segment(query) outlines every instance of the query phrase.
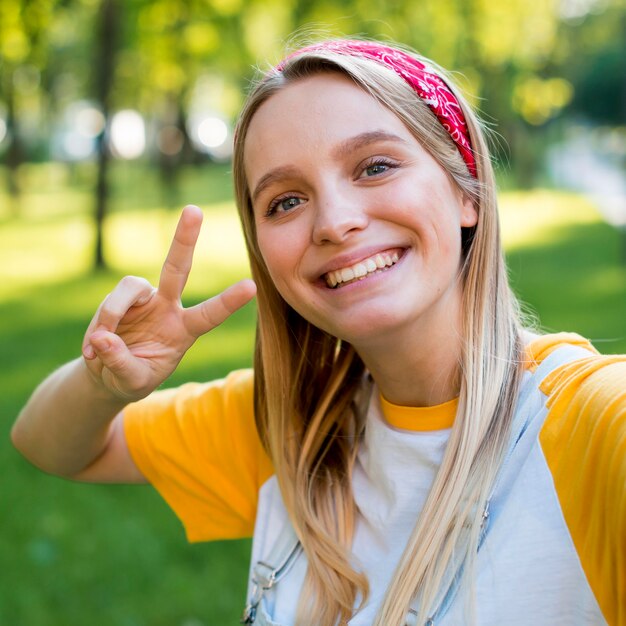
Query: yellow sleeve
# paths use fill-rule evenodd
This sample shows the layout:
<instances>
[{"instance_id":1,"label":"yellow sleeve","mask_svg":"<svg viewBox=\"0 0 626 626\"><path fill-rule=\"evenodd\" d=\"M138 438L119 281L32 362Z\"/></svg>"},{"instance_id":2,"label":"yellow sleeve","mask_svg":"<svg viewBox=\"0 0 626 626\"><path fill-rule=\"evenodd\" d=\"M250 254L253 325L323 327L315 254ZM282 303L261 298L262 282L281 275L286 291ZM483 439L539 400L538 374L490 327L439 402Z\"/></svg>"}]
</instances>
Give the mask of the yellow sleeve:
<instances>
[{"instance_id":1,"label":"yellow sleeve","mask_svg":"<svg viewBox=\"0 0 626 626\"><path fill-rule=\"evenodd\" d=\"M254 423L253 406L253 374L249 369L232 373L224 379L204 384L190 383L176 389L158 391L142 401L129 405L124 412L124 432L130 452L138 467L171 507L183 523L189 541L202 541L252 536L259 488L273 473L270 461L263 449Z\"/></svg>"},{"instance_id":2,"label":"yellow sleeve","mask_svg":"<svg viewBox=\"0 0 626 626\"><path fill-rule=\"evenodd\" d=\"M540 435L540 442L553 477L563 514L589 583L608 623L612 626L626 626L626 356L591 356L558 368L542 382L541 389L548 397L548 414Z\"/></svg>"},{"instance_id":3,"label":"yellow sleeve","mask_svg":"<svg viewBox=\"0 0 626 626\"><path fill-rule=\"evenodd\" d=\"M575 346L583 348L594 354L599 354L594 347L588 340L575 333L565 332L536 336L526 348L526 366L531 372L535 371L541 362L557 349L565 345Z\"/></svg>"}]
</instances>

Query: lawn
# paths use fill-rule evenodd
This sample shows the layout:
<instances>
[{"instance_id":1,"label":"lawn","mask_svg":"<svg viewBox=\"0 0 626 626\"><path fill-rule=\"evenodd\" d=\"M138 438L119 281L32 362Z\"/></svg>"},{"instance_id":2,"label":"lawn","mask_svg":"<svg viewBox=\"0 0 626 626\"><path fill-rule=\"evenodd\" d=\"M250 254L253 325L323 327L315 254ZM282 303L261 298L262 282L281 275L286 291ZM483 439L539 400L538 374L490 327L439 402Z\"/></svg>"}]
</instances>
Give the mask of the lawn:
<instances>
[{"instance_id":1,"label":"lawn","mask_svg":"<svg viewBox=\"0 0 626 626\"><path fill-rule=\"evenodd\" d=\"M0 469L3 477L0 558L4 570L0 582L0 625L15 626L204 626L236 623L244 601L249 541L188 545L178 521L151 488L80 485L43 475L19 457L7 440L14 417L37 381L53 368L78 354L82 333L102 296L126 273L141 274L154 281L178 214L164 208L157 176L148 170L118 168L114 173L114 211L106 223L106 254L112 269L96 274L89 271L93 236L90 218L89 171L66 172L62 167L32 166L20 173L25 190L20 218L11 217L6 196L0 190L0 437ZM503 194L502 217L511 275L515 290L548 330L571 330L590 337L603 352L626 352L626 267L620 263L620 237L583 198L552 190ZM181 180L181 204L192 201L204 207L206 219L184 302L191 305L247 273L244 250L230 196L228 174L224 167L186 169ZM248 306L194 346L168 384L218 377L235 367L250 366L253 340L254 309Z\"/></svg>"}]
</instances>

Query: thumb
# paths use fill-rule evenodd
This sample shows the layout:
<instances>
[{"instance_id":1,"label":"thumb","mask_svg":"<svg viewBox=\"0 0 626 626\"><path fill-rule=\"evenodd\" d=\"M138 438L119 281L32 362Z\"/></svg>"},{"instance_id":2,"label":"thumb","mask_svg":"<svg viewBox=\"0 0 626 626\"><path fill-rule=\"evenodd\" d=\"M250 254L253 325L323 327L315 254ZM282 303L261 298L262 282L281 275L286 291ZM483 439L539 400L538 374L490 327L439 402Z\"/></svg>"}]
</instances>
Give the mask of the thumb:
<instances>
[{"instance_id":1,"label":"thumb","mask_svg":"<svg viewBox=\"0 0 626 626\"><path fill-rule=\"evenodd\" d=\"M89 339L89 343L92 347L96 355L104 367L115 377L126 380L130 378L133 368L133 363L134 359L128 348L122 339L114 333L103 330L98 330L91 335Z\"/></svg>"}]
</instances>

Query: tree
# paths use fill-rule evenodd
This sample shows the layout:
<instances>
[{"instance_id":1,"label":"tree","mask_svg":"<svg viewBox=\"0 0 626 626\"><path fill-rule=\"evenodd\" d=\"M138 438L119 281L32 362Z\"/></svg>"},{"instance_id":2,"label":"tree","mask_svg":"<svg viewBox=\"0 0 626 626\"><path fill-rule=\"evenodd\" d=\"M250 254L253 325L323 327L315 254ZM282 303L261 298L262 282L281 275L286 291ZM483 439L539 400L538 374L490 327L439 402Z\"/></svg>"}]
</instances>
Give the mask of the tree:
<instances>
[{"instance_id":1,"label":"tree","mask_svg":"<svg viewBox=\"0 0 626 626\"><path fill-rule=\"evenodd\" d=\"M20 113L29 97L37 98L40 87L40 76L45 66L46 56L46 35L50 24L55 3L53 0L3 0L0 4L0 97L6 104L6 125L9 144L6 157L8 179L7 186L10 195L13 199L14 213L18 213L19 189L18 169L25 157L26 150L20 126Z\"/></svg>"},{"instance_id":2,"label":"tree","mask_svg":"<svg viewBox=\"0 0 626 626\"><path fill-rule=\"evenodd\" d=\"M97 99L105 120L110 118L110 99L113 80L118 38L118 30L121 22L120 15L121 7L117 0L101 0L98 19L98 31L96 52L94 62L96 70L96 86ZM96 225L95 268L102 269L105 265L103 249L103 225L106 214L109 193L108 186L108 174L110 159L110 151L106 127L98 139L98 168L96 188L96 199L95 221Z\"/></svg>"}]
</instances>

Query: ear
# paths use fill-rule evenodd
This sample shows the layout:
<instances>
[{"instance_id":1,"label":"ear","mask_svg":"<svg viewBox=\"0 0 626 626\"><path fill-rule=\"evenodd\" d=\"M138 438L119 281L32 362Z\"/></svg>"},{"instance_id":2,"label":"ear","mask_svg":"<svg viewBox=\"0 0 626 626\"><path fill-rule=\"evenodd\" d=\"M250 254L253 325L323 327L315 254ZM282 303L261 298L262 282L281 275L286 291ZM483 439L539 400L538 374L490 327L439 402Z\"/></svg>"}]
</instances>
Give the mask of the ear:
<instances>
[{"instance_id":1,"label":"ear","mask_svg":"<svg viewBox=\"0 0 626 626\"><path fill-rule=\"evenodd\" d=\"M471 199L467 195L463 195L462 199L461 210L461 227L471 227L476 226L478 219L478 213L476 208L474 204Z\"/></svg>"}]
</instances>

